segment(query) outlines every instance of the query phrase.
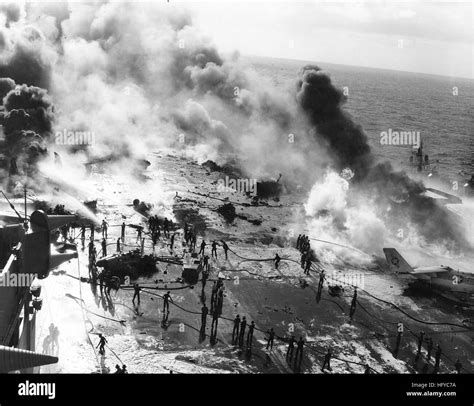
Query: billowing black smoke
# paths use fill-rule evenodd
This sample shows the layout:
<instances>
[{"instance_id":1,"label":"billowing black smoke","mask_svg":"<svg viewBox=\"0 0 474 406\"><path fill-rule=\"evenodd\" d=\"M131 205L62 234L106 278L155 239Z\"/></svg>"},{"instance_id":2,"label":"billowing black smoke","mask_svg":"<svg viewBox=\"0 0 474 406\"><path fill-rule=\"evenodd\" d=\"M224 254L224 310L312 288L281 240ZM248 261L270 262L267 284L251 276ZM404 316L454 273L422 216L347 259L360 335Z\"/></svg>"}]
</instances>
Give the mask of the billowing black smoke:
<instances>
[{"instance_id":1,"label":"billowing black smoke","mask_svg":"<svg viewBox=\"0 0 474 406\"><path fill-rule=\"evenodd\" d=\"M23 110L29 117L29 123L22 128L28 127L27 129L35 131L43 135L51 132L53 116L53 106L46 90L38 87L22 85L16 87L8 93L4 99L4 106L6 111L10 112L14 110ZM10 129L11 124L7 121L5 125L9 128L7 132L15 131L15 128Z\"/></svg>"},{"instance_id":2,"label":"billowing black smoke","mask_svg":"<svg viewBox=\"0 0 474 406\"><path fill-rule=\"evenodd\" d=\"M421 182L414 181L404 172L395 172L389 162L376 163L370 148L367 137L360 126L354 123L346 112L342 108L345 98L341 91L333 85L330 78L318 66L309 65L302 69L298 83L297 101L311 123L315 128L315 136L325 141L334 158L338 170L349 168L355 172L354 179L360 189L364 189L376 199L384 216L390 215L392 224L398 224L399 228L404 229L407 224L416 224L420 232L428 241L447 242L459 248L469 247L462 234L452 220L449 213L432 199L420 194L426 189ZM386 207L391 208L387 214Z\"/></svg>"},{"instance_id":3,"label":"billowing black smoke","mask_svg":"<svg viewBox=\"0 0 474 406\"><path fill-rule=\"evenodd\" d=\"M342 92L332 85L330 78L318 67L313 65L306 65L301 72L301 77L297 84L298 88L297 99L300 105L308 116L312 124L316 126L318 135L325 140L334 156L336 163L341 170L349 166L354 171L357 179L361 179L366 176L373 162L373 158L367 138L361 127L354 123L350 117L340 108L346 99Z\"/></svg>"},{"instance_id":4,"label":"billowing black smoke","mask_svg":"<svg viewBox=\"0 0 474 406\"><path fill-rule=\"evenodd\" d=\"M51 100L45 90L37 87L24 85L16 86L12 79L3 79L0 81L4 89L12 88L3 99L4 110L0 118L0 123L3 127L5 139L5 154L8 159L9 168L2 168L9 171L10 177L10 185L16 181L12 177L18 176L19 181L23 175L31 176L35 174L37 162L47 154L46 140L50 137L53 117Z\"/></svg>"},{"instance_id":5,"label":"billowing black smoke","mask_svg":"<svg viewBox=\"0 0 474 406\"><path fill-rule=\"evenodd\" d=\"M40 31L32 27L28 27L23 30L21 38L16 40L12 45L4 32L0 30L0 42L4 44L2 53L0 56L0 77L13 78L16 83L29 85L49 89L51 80L51 63L42 52L42 45L44 39Z\"/></svg>"}]
</instances>

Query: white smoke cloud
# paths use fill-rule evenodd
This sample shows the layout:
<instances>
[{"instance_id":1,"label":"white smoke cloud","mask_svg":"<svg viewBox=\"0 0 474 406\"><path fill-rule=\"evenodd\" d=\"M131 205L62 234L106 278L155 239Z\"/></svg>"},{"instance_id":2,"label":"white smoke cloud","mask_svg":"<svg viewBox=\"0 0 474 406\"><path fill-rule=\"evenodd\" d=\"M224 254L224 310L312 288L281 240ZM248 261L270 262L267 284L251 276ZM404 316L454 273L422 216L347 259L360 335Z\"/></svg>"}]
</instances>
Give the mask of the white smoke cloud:
<instances>
[{"instance_id":1,"label":"white smoke cloud","mask_svg":"<svg viewBox=\"0 0 474 406\"><path fill-rule=\"evenodd\" d=\"M307 227L310 231L310 236L352 246L371 254L381 253L386 235L386 225L377 215L376 205L366 198L354 199L354 193L350 188L350 183L344 176L332 171L328 171L322 180L315 183L304 206L308 221ZM341 252L346 250L337 249Z\"/></svg>"},{"instance_id":2,"label":"white smoke cloud","mask_svg":"<svg viewBox=\"0 0 474 406\"><path fill-rule=\"evenodd\" d=\"M314 184L310 192L307 203L304 205L307 215L314 216L322 210L331 210L336 215L343 215L347 205L347 192L349 188L349 182L336 173L334 172L327 172L322 181Z\"/></svg>"}]
</instances>

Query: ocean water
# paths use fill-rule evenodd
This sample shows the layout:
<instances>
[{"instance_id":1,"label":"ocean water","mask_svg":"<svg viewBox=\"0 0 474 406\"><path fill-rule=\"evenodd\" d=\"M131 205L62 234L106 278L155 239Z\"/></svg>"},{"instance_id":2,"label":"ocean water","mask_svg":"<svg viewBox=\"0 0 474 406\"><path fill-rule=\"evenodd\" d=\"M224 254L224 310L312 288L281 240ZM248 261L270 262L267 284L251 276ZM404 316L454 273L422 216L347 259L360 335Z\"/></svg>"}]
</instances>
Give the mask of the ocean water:
<instances>
[{"instance_id":1,"label":"ocean water","mask_svg":"<svg viewBox=\"0 0 474 406\"><path fill-rule=\"evenodd\" d=\"M361 125L368 137L371 148L377 158L391 161L395 166L410 171L409 160L412 146L381 145L381 132L390 130L397 131L419 131L424 145L424 154L428 154L432 163L437 166L440 177L446 181L457 181L469 179L474 172L474 81L466 79L339 65L269 58L248 57L244 59L260 74L268 78L279 88L291 86L296 81L299 69L308 63L316 64L329 74L336 86L348 88L348 100L345 107L355 122Z\"/></svg>"}]
</instances>

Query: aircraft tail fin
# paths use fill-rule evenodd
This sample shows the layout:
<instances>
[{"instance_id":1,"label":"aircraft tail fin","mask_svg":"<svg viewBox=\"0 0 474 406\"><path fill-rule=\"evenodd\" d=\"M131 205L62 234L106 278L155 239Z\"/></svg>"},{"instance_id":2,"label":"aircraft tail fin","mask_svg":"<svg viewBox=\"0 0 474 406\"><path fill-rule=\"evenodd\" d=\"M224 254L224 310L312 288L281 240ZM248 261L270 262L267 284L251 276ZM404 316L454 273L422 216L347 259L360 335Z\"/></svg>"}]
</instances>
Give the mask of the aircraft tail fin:
<instances>
[{"instance_id":1,"label":"aircraft tail fin","mask_svg":"<svg viewBox=\"0 0 474 406\"><path fill-rule=\"evenodd\" d=\"M391 271L398 273L412 273L413 269L400 254L396 249L392 248L383 248L384 253L386 257L386 259Z\"/></svg>"}]
</instances>

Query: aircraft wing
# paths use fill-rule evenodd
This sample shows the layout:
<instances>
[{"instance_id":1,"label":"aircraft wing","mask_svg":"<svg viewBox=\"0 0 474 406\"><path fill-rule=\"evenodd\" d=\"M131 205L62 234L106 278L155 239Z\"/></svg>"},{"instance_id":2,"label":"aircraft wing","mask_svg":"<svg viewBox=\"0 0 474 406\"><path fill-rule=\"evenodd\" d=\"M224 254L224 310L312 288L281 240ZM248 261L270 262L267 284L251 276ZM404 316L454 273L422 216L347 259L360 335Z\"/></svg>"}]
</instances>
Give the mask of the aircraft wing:
<instances>
[{"instance_id":1,"label":"aircraft wing","mask_svg":"<svg viewBox=\"0 0 474 406\"><path fill-rule=\"evenodd\" d=\"M450 268L442 266L435 266L431 267L424 267L414 268L412 272L409 273L416 275L417 274L425 274L438 273L442 273L450 271Z\"/></svg>"}]
</instances>

